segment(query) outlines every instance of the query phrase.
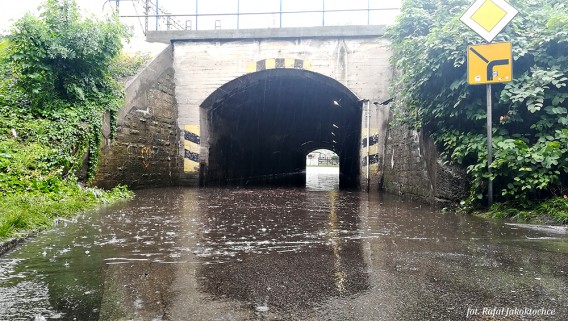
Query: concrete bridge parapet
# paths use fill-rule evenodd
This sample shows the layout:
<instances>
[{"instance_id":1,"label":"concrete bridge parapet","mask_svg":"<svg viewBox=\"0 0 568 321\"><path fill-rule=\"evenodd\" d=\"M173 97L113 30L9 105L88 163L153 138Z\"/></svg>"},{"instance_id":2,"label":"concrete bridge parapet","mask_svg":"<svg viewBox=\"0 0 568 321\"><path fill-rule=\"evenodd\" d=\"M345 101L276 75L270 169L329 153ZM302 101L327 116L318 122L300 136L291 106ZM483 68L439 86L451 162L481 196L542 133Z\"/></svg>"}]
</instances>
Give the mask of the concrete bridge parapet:
<instances>
[{"instance_id":1,"label":"concrete bridge parapet","mask_svg":"<svg viewBox=\"0 0 568 321\"><path fill-rule=\"evenodd\" d=\"M386 26L380 25L354 25L350 26L301 27L283 28L247 29L229 29L207 30L198 31L186 30L156 31L148 31L145 39L149 42L156 42L168 44L176 42L188 42L192 41L203 42L218 40L223 41L251 39L289 39L312 38L320 39L325 38L382 37L386 31Z\"/></svg>"}]
</instances>

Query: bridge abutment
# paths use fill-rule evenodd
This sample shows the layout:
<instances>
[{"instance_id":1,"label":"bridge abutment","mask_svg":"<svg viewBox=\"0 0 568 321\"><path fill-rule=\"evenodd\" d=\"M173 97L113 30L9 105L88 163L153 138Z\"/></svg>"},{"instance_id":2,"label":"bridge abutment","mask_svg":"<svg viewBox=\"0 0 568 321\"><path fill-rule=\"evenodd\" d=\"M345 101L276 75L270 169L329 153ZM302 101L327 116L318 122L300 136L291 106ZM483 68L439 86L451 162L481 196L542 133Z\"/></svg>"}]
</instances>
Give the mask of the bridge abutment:
<instances>
[{"instance_id":1,"label":"bridge abutment","mask_svg":"<svg viewBox=\"0 0 568 321\"><path fill-rule=\"evenodd\" d=\"M340 159L340 185L376 191L383 187L390 191L420 196L427 199L451 197L451 185L458 182L446 175L448 171L438 166L434 145L422 146L423 142L401 130L392 129L387 137L390 108L389 83L392 76L388 43L382 36L383 28L350 26L338 28L302 28L294 30L221 31L164 33L171 45L127 86L126 105L119 113L116 137L105 146L96 185L110 187L120 183L135 187L170 185L201 186L214 185L285 184L305 184L300 175L305 166L305 157L311 151L322 148L336 152ZM439 186L447 192L435 192Z\"/></svg>"},{"instance_id":2,"label":"bridge abutment","mask_svg":"<svg viewBox=\"0 0 568 321\"><path fill-rule=\"evenodd\" d=\"M184 158L184 167L180 182L193 185L195 175L199 176L201 185L250 181L251 176L270 177L299 170L298 166L305 166L305 161L297 162L295 158L304 157L309 147L334 149L343 160L343 181L350 186L366 184L367 151L362 145L367 133L360 130L367 127L366 115L362 103L364 99L374 102L388 99L388 85L392 72L389 61L388 42L382 38L383 27L350 26L339 28L309 28L269 30L222 30L198 32L171 32L159 34L173 43L175 55L174 66L176 73L176 95L179 106L178 126L186 138L191 136L195 141L185 139L180 153ZM370 129L370 181L372 189L378 189L378 165L381 153L379 146L384 140L384 112L389 107L371 104ZM353 147L348 148L339 139L332 138L333 122L325 124L312 117L312 126L328 127L311 130L298 124L307 117L306 111L311 110L315 113L333 113L335 109L356 108L359 115L342 124L341 140L351 139ZM271 132L252 132L249 127L262 119L256 113L269 111L280 119L263 119L272 123L267 130L277 128L279 122L286 122L292 135L303 135L303 141L296 142L294 137L287 137L284 129ZM269 78L256 85L254 74L272 72ZM305 71L292 82L286 70ZM290 117L278 112L278 108L286 108L299 118ZM272 171L266 164L288 163L295 166L280 166ZM344 89L353 95L351 101L341 101ZM282 153L287 149L300 151L299 156ZM331 80L345 88L340 90L322 88L337 86ZM226 168L235 162L242 163L240 168ZM257 139L268 135L275 136L261 141ZM149 38L157 39L157 34L150 34ZM216 97L204 104L212 94ZM233 159L224 159L232 153ZM243 167L255 167L249 171ZM327 80L316 80L320 76ZM292 89L294 85L303 88Z\"/></svg>"},{"instance_id":3,"label":"bridge abutment","mask_svg":"<svg viewBox=\"0 0 568 321\"><path fill-rule=\"evenodd\" d=\"M439 202L456 201L464 198L468 192L465 169L442 162L432 138L423 131L419 131L400 125L390 127L384 148L385 154L382 169L382 187L385 191L403 196L421 199L431 202Z\"/></svg>"},{"instance_id":4,"label":"bridge abutment","mask_svg":"<svg viewBox=\"0 0 568 321\"><path fill-rule=\"evenodd\" d=\"M95 185L103 187L113 187L119 184L124 184L134 188L175 185L178 183L183 158L179 155L180 133L177 124L177 105L175 93L175 71L172 67L173 47L169 46L133 79L126 84L125 96L125 105L116 116L116 131L113 138L110 132L110 118L105 116L104 144L98 171L94 180Z\"/></svg>"}]
</instances>

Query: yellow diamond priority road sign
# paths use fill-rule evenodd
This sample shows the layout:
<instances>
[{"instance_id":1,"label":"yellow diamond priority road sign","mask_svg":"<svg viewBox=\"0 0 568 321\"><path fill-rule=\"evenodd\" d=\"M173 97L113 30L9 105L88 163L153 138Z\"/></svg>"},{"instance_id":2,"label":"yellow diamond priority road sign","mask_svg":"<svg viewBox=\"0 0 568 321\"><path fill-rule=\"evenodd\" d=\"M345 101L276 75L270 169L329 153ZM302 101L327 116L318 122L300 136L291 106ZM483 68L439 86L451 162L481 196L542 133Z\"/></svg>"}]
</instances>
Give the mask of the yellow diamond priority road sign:
<instances>
[{"instance_id":1,"label":"yellow diamond priority road sign","mask_svg":"<svg viewBox=\"0 0 568 321\"><path fill-rule=\"evenodd\" d=\"M507 2L504 0L476 0L473 4L464 14L460 19L465 24L490 43L500 31L514 18L518 11Z\"/></svg>"},{"instance_id":2,"label":"yellow diamond priority road sign","mask_svg":"<svg viewBox=\"0 0 568 321\"><path fill-rule=\"evenodd\" d=\"M497 43L468 46L468 83L473 85L480 84L486 84L510 82L512 79L512 47L510 42L505 42L501 43Z\"/></svg>"}]
</instances>

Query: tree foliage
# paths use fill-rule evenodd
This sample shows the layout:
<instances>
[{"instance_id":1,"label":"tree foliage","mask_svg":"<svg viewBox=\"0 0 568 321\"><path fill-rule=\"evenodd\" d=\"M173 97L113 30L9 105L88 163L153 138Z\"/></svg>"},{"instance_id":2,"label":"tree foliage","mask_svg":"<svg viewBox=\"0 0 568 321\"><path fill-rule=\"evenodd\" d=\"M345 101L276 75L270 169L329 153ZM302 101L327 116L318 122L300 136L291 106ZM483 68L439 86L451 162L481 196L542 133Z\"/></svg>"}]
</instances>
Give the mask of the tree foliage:
<instances>
[{"instance_id":1,"label":"tree foliage","mask_svg":"<svg viewBox=\"0 0 568 321\"><path fill-rule=\"evenodd\" d=\"M556 0L517 0L511 2L520 12L499 36L493 42L512 41L514 80L510 83L493 85L493 136L494 159L492 169L495 188L501 200L524 204L531 201L557 195L565 195L568 182L568 6ZM388 32L393 52L392 61L399 74L392 87L397 98L394 109L397 121L424 130L433 135L448 161L465 166L472 177L470 203L476 205L486 193L486 182L489 177L487 169L485 87L467 85L467 46L485 42L458 19L473 2L468 0L404 0L402 13L395 24Z\"/></svg>"},{"instance_id":2,"label":"tree foliage","mask_svg":"<svg viewBox=\"0 0 568 321\"><path fill-rule=\"evenodd\" d=\"M57 147L59 151L59 165L66 168L76 166L81 160L85 147L89 152L89 175L94 175L97 164L103 111L117 111L122 105L122 89L118 82L113 79L111 72L111 64L122 48L121 40L126 34L126 30L119 22L117 16L101 20L81 17L78 7L74 0L46 0L40 9L40 17L27 14L13 25L2 54L4 79L0 87L2 114L14 116L19 119L4 119L12 124L20 135L20 140L29 140ZM54 127L43 127L40 123L47 123ZM33 121L37 126L27 124Z\"/></svg>"},{"instance_id":3,"label":"tree foliage","mask_svg":"<svg viewBox=\"0 0 568 321\"><path fill-rule=\"evenodd\" d=\"M82 18L75 2L71 0L46 0L40 10L41 14L38 18L28 14L14 24L10 35L0 40L0 201L0 240L50 226L55 217L75 215L78 211L100 204L131 196L122 186L109 191L80 187L75 174L84 163L83 156L88 152L89 174L93 174L96 169L103 112L117 110L122 104L122 88L114 78L132 70L131 63L124 64L118 56L125 30L114 16L103 21Z\"/></svg>"}]
</instances>

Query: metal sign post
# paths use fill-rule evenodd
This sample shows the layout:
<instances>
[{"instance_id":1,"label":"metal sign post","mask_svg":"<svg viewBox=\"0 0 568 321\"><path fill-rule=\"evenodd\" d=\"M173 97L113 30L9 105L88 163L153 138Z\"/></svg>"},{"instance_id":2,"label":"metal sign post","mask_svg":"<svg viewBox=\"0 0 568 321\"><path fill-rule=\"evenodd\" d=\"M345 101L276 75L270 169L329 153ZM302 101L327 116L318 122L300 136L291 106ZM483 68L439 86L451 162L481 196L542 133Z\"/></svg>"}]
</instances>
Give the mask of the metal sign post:
<instances>
[{"instance_id":1,"label":"metal sign post","mask_svg":"<svg viewBox=\"0 0 568 321\"><path fill-rule=\"evenodd\" d=\"M367 162L366 171L366 190L368 194L370 190L370 120L371 116L370 105L370 100L366 100L366 136L367 134L366 143Z\"/></svg>"},{"instance_id":2,"label":"metal sign post","mask_svg":"<svg viewBox=\"0 0 568 321\"><path fill-rule=\"evenodd\" d=\"M493 186L491 166L492 162L492 83L501 83L511 81L513 76L512 71L512 66L511 43L491 43L495 36L514 18L518 11L504 0L476 0L460 19L465 24L488 42L488 44L468 47L468 83L472 85L482 84L486 84L487 118L487 149L488 155L487 168L489 176L488 183L488 206L491 206L493 202Z\"/></svg>"},{"instance_id":3,"label":"metal sign post","mask_svg":"<svg viewBox=\"0 0 568 321\"><path fill-rule=\"evenodd\" d=\"M486 87L487 112L487 140L488 162L488 171L489 175L488 184L488 206L491 206L493 202L493 182L491 177L492 173L491 169L492 159L492 91L491 84L487 84Z\"/></svg>"},{"instance_id":4,"label":"metal sign post","mask_svg":"<svg viewBox=\"0 0 568 321\"><path fill-rule=\"evenodd\" d=\"M508 41L503 43L496 43L468 46L468 83L472 85L481 84L486 84L487 118L487 140L488 162L488 172L491 177L492 173L491 171L492 155L492 89L491 84L496 83L509 82L512 78L512 46ZM493 187L492 178L488 179L488 204L490 207L493 202Z\"/></svg>"},{"instance_id":5,"label":"metal sign post","mask_svg":"<svg viewBox=\"0 0 568 321\"><path fill-rule=\"evenodd\" d=\"M496 43L472 46L468 46L468 83L472 85L482 84L486 84L487 120L487 138L488 166L487 168L489 176L488 185L488 205L491 206L493 202L493 184L491 176L492 152L492 83L500 83L507 82L512 80L512 60L511 43L508 42L504 43Z\"/></svg>"}]
</instances>

